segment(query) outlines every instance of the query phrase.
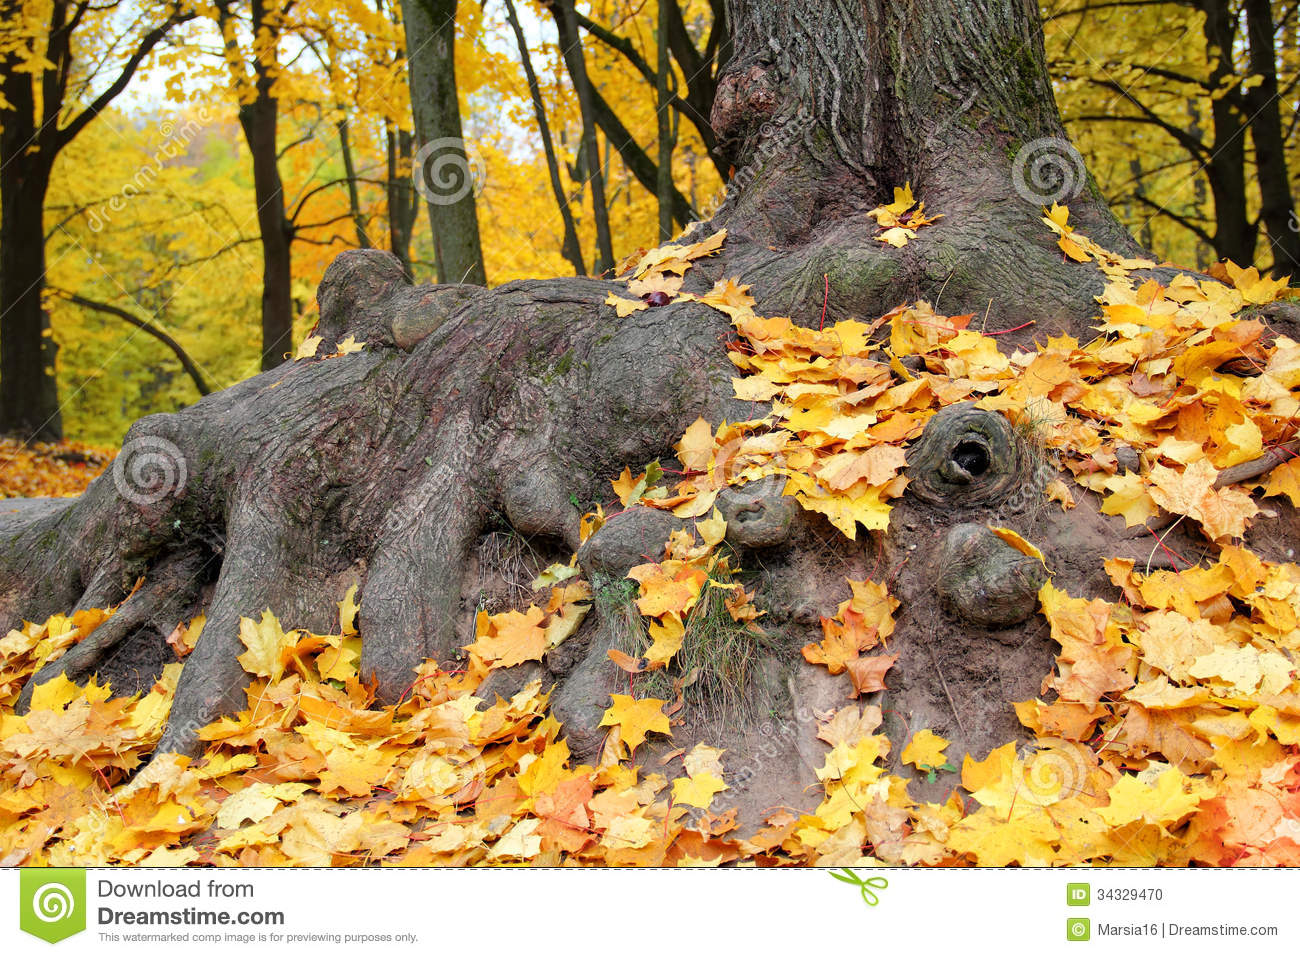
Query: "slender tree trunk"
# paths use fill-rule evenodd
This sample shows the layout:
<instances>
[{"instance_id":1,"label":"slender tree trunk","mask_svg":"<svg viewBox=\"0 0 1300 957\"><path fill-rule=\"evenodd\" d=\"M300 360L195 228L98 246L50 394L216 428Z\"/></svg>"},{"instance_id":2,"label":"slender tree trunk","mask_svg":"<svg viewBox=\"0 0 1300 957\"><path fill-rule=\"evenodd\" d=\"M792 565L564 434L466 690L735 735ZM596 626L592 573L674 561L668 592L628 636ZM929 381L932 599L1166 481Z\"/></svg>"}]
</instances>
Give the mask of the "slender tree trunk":
<instances>
[{"instance_id":1,"label":"slender tree trunk","mask_svg":"<svg viewBox=\"0 0 1300 957\"><path fill-rule=\"evenodd\" d=\"M412 136L408 131L397 129L390 123L386 133L387 201L390 249L398 259L408 279L413 278L410 255L411 236L418 209L411 178Z\"/></svg>"},{"instance_id":2,"label":"slender tree trunk","mask_svg":"<svg viewBox=\"0 0 1300 957\"><path fill-rule=\"evenodd\" d=\"M345 116L336 125L339 139L341 156L343 161L348 191L350 212L353 220L358 246L362 248L370 248L371 244L366 230L365 219L360 207L358 184L350 141L348 120Z\"/></svg>"},{"instance_id":3,"label":"slender tree trunk","mask_svg":"<svg viewBox=\"0 0 1300 957\"><path fill-rule=\"evenodd\" d=\"M438 282L487 285L476 208L474 173L465 148L455 77L454 50L457 0L402 0L411 100L419 148L416 152L414 174L417 186L424 197L432 230Z\"/></svg>"},{"instance_id":4,"label":"slender tree trunk","mask_svg":"<svg viewBox=\"0 0 1300 957\"><path fill-rule=\"evenodd\" d=\"M672 224L673 220L671 205L673 188L672 161L675 143L670 106L670 82L672 74L669 46L669 35L671 19L670 9L676 9L675 0L659 0L659 12L656 42L658 56L657 60L656 89L658 139L658 184L657 195L659 219L659 242L665 242L673 236Z\"/></svg>"},{"instance_id":5,"label":"slender tree trunk","mask_svg":"<svg viewBox=\"0 0 1300 957\"><path fill-rule=\"evenodd\" d=\"M576 276L586 275L586 270L576 226L560 176L559 164L537 77L533 67L525 36L519 22L513 0L506 0L507 16L516 40L518 49L528 85L546 161L553 193L563 221L564 235L561 247L562 255L574 266Z\"/></svg>"},{"instance_id":6,"label":"slender tree trunk","mask_svg":"<svg viewBox=\"0 0 1300 957\"><path fill-rule=\"evenodd\" d=\"M1300 280L1300 232L1296 227L1296 211L1288 169L1279 102L1272 4L1267 0L1244 0L1250 55L1250 73L1263 81L1246 94L1261 197L1261 218L1266 227L1271 246L1272 268L1275 275L1289 275Z\"/></svg>"},{"instance_id":7,"label":"slender tree trunk","mask_svg":"<svg viewBox=\"0 0 1300 957\"><path fill-rule=\"evenodd\" d=\"M291 249L293 232L286 215L282 183L279 172L277 148L278 102L270 93L270 81L259 78L257 99L239 109L240 120L252 158L254 186L263 262L263 283L261 303L262 347L261 365L264 371L277 367L293 350L292 335L293 316Z\"/></svg>"},{"instance_id":8,"label":"slender tree trunk","mask_svg":"<svg viewBox=\"0 0 1300 957\"><path fill-rule=\"evenodd\" d=\"M594 272L599 274L615 266L605 190L605 180L601 166L593 99L593 89L586 67L585 57L577 26L573 0L558 0L551 8L561 26L561 50L577 95L582 122L582 147L587 159L586 168L591 189L593 214L596 231L596 254Z\"/></svg>"},{"instance_id":9,"label":"slender tree trunk","mask_svg":"<svg viewBox=\"0 0 1300 957\"><path fill-rule=\"evenodd\" d=\"M55 343L48 334L49 322L41 303L45 277L43 210L53 156L39 149L40 139L35 124L35 101L32 75L20 71L17 53L0 54L0 100L9 104L0 108L0 434L11 434L22 439L58 440L63 436L55 373Z\"/></svg>"},{"instance_id":10,"label":"slender tree trunk","mask_svg":"<svg viewBox=\"0 0 1300 957\"><path fill-rule=\"evenodd\" d=\"M1254 262L1258 228L1251 223L1247 215L1245 118L1230 97L1222 96L1211 100L1211 113L1214 132L1214 144L1205 169L1215 207L1215 253L1221 259L1230 259L1243 266ZM1218 59L1209 79L1209 88L1218 90L1233 73L1231 53L1237 41L1237 19L1227 0L1199 0L1206 17L1203 29L1209 53L1213 58L1216 50L1230 51Z\"/></svg>"}]
</instances>

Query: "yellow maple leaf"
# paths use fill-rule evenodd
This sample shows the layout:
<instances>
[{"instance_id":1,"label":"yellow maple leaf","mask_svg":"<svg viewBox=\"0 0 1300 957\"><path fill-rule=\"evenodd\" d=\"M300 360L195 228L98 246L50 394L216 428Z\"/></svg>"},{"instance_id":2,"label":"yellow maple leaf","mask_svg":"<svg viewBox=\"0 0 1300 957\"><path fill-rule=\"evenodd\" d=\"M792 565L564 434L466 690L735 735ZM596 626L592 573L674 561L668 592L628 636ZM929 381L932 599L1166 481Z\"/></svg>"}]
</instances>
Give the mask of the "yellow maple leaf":
<instances>
[{"instance_id":1,"label":"yellow maple leaf","mask_svg":"<svg viewBox=\"0 0 1300 957\"><path fill-rule=\"evenodd\" d=\"M711 804L714 796L727 788L725 782L710 772L702 772L685 778L678 778L673 781L673 800L675 804L683 804L707 810Z\"/></svg>"},{"instance_id":2,"label":"yellow maple leaf","mask_svg":"<svg viewBox=\"0 0 1300 957\"><path fill-rule=\"evenodd\" d=\"M1038 548L1027 541L1020 535L1011 529L1002 527L988 526L991 531L1001 540L1023 554L1037 559L1045 564L1044 555Z\"/></svg>"},{"instance_id":3,"label":"yellow maple leaf","mask_svg":"<svg viewBox=\"0 0 1300 957\"><path fill-rule=\"evenodd\" d=\"M611 694L611 705L605 712L599 724L602 727L616 727L629 752L644 742L648 733L653 732L671 736L669 720L662 710L667 701L652 698L636 699L627 695Z\"/></svg>"},{"instance_id":4,"label":"yellow maple leaf","mask_svg":"<svg viewBox=\"0 0 1300 957\"><path fill-rule=\"evenodd\" d=\"M486 632L479 633L477 640L466 649L494 667L511 667L530 660L540 660L547 648L546 630L542 626L544 615L543 610L534 605L523 612L513 610L489 617L486 623Z\"/></svg>"},{"instance_id":5,"label":"yellow maple leaf","mask_svg":"<svg viewBox=\"0 0 1300 957\"><path fill-rule=\"evenodd\" d=\"M1258 270L1253 267L1243 268L1238 266L1230 260L1226 260L1224 267L1233 285L1248 303L1263 305L1273 302L1284 291L1288 288L1290 277L1284 277L1274 280L1260 276Z\"/></svg>"},{"instance_id":6,"label":"yellow maple leaf","mask_svg":"<svg viewBox=\"0 0 1300 957\"><path fill-rule=\"evenodd\" d=\"M725 536L727 528L727 524L718 510L715 506L709 519L696 521L696 530L700 535L705 544L711 549L721 543Z\"/></svg>"},{"instance_id":7,"label":"yellow maple leaf","mask_svg":"<svg viewBox=\"0 0 1300 957\"><path fill-rule=\"evenodd\" d=\"M904 227L894 227L886 230L876 237L877 241L890 245L895 248L903 248L913 239L917 237L916 230Z\"/></svg>"},{"instance_id":8,"label":"yellow maple leaf","mask_svg":"<svg viewBox=\"0 0 1300 957\"><path fill-rule=\"evenodd\" d=\"M1070 227L1068 226L1069 210L1067 206L1062 206L1054 202L1050 210L1044 209L1046 222L1062 231L1069 231Z\"/></svg>"},{"instance_id":9,"label":"yellow maple leaf","mask_svg":"<svg viewBox=\"0 0 1300 957\"><path fill-rule=\"evenodd\" d=\"M702 296L696 297L698 301L709 305L735 319L742 319L753 314L755 299L749 294L750 286L742 286L735 278L719 279L710 292Z\"/></svg>"},{"instance_id":10,"label":"yellow maple leaf","mask_svg":"<svg viewBox=\"0 0 1300 957\"><path fill-rule=\"evenodd\" d=\"M1103 488L1112 493L1103 500L1101 510L1103 514L1123 516L1126 526L1143 524L1160 512L1159 507L1151 495L1148 487L1142 476L1137 473L1124 473L1111 476L1104 481Z\"/></svg>"},{"instance_id":11,"label":"yellow maple leaf","mask_svg":"<svg viewBox=\"0 0 1300 957\"><path fill-rule=\"evenodd\" d=\"M706 471L714 449L714 432L708 422L701 417L696 419L687 429L675 447L684 469L688 471Z\"/></svg>"},{"instance_id":12,"label":"yellow maple leaf","mask_svg":"<svg viewBox=\"0 0 1300 957\"><path fill-rule=\"evenodd\" d=\"M315 357L318 349L324 338L318 335L313 335L308 337L303 340L295 354L295 360Z\"/></svg>"},{"instance_id":13,"label":"yellow maple leaf","mask_svg":"<svg viewBox=\"0 0 1300 957\"><path fill-rule=\"evenodd\" d=\"M950 742L927 728L915 734L901 753L901 760L922 770L942 767L946 762L945 750Z\"/></svg>"},{"instance_id":14,"label":"yellow maple leaf","mask_svg":"<svg viewBox=\"0 0 1300 957\"><path fill-rule=\"evenodd\" d=\"M1097 808L1097 814L1112 828L1141 821L1159 825L1167 829L1179 824L1196 809L1200 802L1213 793L1211 789L1192 780L1175 768L1161 769L1156 765L1142 775L1123 775L1109 790L1110 805Z\"/></svg>"},{"instance_id":15,"label":"yellow maple leaf","mask_svg":"<svg viewBox=\"0 0 1300 957\"><path fill-rule=\"evenodd\" d=\"M1266 497L1285 495L1294 506L1300 507L1300 458L1294 458L1289 461L1273 469L1264 488L1263 493Z\"/></svg>"},{"instance_id":16,"label":"yellow maple leaf","mask_svg":"<svg viewBox=\"0 0 1300 957\"><path fill-rule=\"evenodd\" d=\"M239 637L247 650L237 658L244 670L251 674L277 680L283 675L282 650L291 646L294 632L285 633L269 609L264 611L259 622L249 618L240 618Z\"/></svg>"},{"instance_id":17,"label":"yellow maple leaf","mask_svg":"<svg viewBox=\"0 0 1300 957\"><path fill-rule=\"evenodd\" d=\"M645 301L622 298L611 291L604 302L615 308L617 317L621 319L626 318L634 313L648 309L649 305Z\"/></svg>"},{"instance_id":18,"label":"yellow maple leaf","mask_svg":"<svg viewBox=\"0 0 1300 957\"><path fill-rule=\"evenodd\" d=\"M1064 511L1076 508L1076 502L1070 489L1063 481L1056 479L1049 482L1045 488L1045 493L1048 500L1055 501L1059 503Z\"/></svg>"},{"instance_id":19,"label":"yellow maple leaf","mask_svg":"<svg viewBox=\"0 0 1300 957\"><path fill-rule=\"evenodd\" d=\"M867 215L875 219L880 226L887 229L898 225L902 216L916 203L909 182L902 187L894 187L894 202L881 206L869 211Z\"/></svg>"},{"instance_id":20,"label":"yellow maple leaf","mask_svg":"<svg viewBox=\"0 0 1300 957\"><path fill-rule=\"evenodd\" d=\"M355 584L349 587L342 600L337 603L339 613L340 633L344 635L356 634L356 618L359 611L359 607L355 600L357 589Z\"/></svg>"},{"instance_id":21,"label":"yellow maple leaf","mask_svg":"<svg viewBox=\"0 0 1300 957\"><path fill-rule=\"evenodd\" d=\"M1151 498L1159 505L1176 514L1189 516L1197 520L1210 538L1216 540L1243 535L1250 519L1259 512L1258 507L1245 492L1233 487L1215 489L1214 484L1219 472L1207 461L1202 458L1179 472L1162 465L1155 466L1148 475Z\"/></svg>"},{"instance_id":22,"label":"yellow maple leaf","mask_svg":"<svg viewBox=\"0 0 1300 957\"><path fill-rule=\"evenodd\" d=\"M648 633L652 643L643 656L648 663L651 670L664 667L669 664L684 642L685 628L680 616L674 612L669 612L660 619L652 619L648 626Z\"/></svg>"}]
</instances>

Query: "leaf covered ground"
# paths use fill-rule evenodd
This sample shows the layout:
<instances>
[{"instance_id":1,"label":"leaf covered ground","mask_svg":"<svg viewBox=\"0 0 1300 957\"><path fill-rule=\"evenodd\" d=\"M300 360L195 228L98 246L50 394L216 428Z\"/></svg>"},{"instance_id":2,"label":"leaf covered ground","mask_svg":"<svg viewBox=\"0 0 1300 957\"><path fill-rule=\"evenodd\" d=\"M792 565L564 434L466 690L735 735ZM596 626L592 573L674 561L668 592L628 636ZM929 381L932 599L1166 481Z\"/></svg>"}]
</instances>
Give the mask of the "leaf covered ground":
<instances>
[{"instance_id":1,"label":"leaf covered ground","mask_svg":"<svg viewBox=\"0 0 1300 957\"><path fill-rule=\"evenodd\" d=\"M1005 354L975 316L940 316L926 303L911 303L871 322L842 321L818 330L760 315L738 277L701 296L680 293L680 277L723 241L661 247L630 267L627 295L609 301L619 315L689 296L726 313L735 325L736 394L756 411L746 423L694 423L676 447L683 474L671 478L656 464L612 480L621 502L665 508L696 522L630 575L647 640L639 654L611 654L633 693L611 696L603 722L610 734L595 764L575 762L538 682L505 701L475 695L491 670L537 659L576 632L592 596L573 564L548 569L533 607L480 617L463 668L425 663L398 706L376 707L360 674L353 594L340 601L336 635L284 630L271 613L252 609L240 628L251 682L244 711L203 728L201 757L147 760L160 735L181 666L171 664L148 694L122 699L103 686L56 679L38 688L27 716L12 713L25 678L105 621L112 608L35 622L0 639L0 861L9 864L372 864L849 865L1300 864L1300 565L1268 563L1240 545L1242 533L1285 499L1300 505L1300 464L1293 460L1235 482L1223 482L1266 455L1287 456L1300 410L1300 346L1250 314L1285 292L1285 285L1227 266L1220 284L1182 276L1165 285L1131 275L1155 264L1112 255L1069 227L1068 211L1054 206L1044 219L1068 258L1096 263L1108 277L1094 340L1054 337L1034 350ZM882 761L897 748L920 775L947 765L946 740L928 729L896 742L879 733L881 709L856 702L819 716L819 736L828 746L811 814L777 808L757 834L741 834L728 799L727 753L703 743L642 766L645 740L674 733L682 682L665 698L636 695L637 678L669 666L691 638L693 613L719 605L741 628L762 629L761 602L733 581L714 500L720 488L778 474L802 507L822 514L847 537L888 527L892 500L904 493L907 446L940 407L969 400L1033 429L1047 454L1075 480L1048 485L1050 508L1070 509L1086 493L1133 526L1161 517L1198 526L1212 559L1154 571L1112 559L1105 570L1123 596L1117 603L1069 595L1049 580L1038 597L1060 652L1038 698L1013 704L1034 745L1007 744L961 765L961 791L941 803L918 801ZM843 601L803 657L840 676L852 698L888 687L896 600L881 581L846 581ZM169 639L184 654L202 629L201 618ZM1004 539L1036 556L1034 545L1001 528ZM1145 467L1125 471L1118 459L1134 452ZM584 536L604 522L600 511L584 517Z\"/></svg>"},{"instance_id":2,"label":"leaf covered ground","mask_svg":"<svg viewBox=\"0 0 1300 957\"><path fill-rule=\"evenodd\" d=\"M72 442L47 443L37 442L26 445L13 439L0 438L0 498L63 496L78 496L93 479L102 472L115 455L114 450Z\"/></svg>"}]
</instances>

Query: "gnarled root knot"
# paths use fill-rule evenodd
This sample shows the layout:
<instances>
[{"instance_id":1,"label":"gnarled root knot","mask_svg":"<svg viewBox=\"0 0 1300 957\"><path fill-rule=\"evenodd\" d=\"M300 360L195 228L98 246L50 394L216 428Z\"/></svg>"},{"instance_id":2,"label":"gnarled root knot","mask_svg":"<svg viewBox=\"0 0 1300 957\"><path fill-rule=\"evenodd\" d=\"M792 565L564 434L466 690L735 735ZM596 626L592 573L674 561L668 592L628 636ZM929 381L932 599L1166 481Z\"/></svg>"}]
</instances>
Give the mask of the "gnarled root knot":
<instances>
[{"instance_id":1,"label":"gnarled root knot","mask_svg":"<svg viewBox=\"0 0 1300 957\"><path fill-rule=\"evenodd\" d=\"M1042 561L1016 550L983 525L961 524L951 529L941 547L937 567L939 574L938 593L952 611L971 623L993 629L1010 627L1029 619L1037 611L1039 590L1048 578L1047 570Z\"/></svg>"},{"instance_id":2,"label":"gnarled root knot","mask_svg":"<svg viewBox=\"0 0 1300 957\"><path fill-rule=\"evenodd\" d=\"M987 504L1006 496L1026 477L1029 470L1029 454L1005 417L1000 414L979 409L972 403L963 403L942 409L927 424L921 437L908 453L909 491L924 502L954 506Z\"/></svg>"}]
</instances>

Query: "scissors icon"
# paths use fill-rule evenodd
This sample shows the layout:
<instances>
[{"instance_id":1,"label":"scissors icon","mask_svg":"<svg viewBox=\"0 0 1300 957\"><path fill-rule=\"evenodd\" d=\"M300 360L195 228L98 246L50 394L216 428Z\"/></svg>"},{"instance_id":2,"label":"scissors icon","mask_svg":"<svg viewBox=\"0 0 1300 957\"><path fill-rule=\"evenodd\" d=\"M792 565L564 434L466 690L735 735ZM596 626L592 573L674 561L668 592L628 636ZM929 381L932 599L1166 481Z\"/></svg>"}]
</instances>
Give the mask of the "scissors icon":
<instances>
[{"instance_id":1,"label":"scissors icon","mask_svg":"<svg viewBox=\"0 0 1300 957\"><path fill-rule=\"evenodd\" d=\"M873 907L879 905L879 898L873 889L884 890L889 886L886 878L879 876L864 878L856 874L851 868L843 868L841 874L831 870L830 876L842 882L850 884L859 888L863 901L869 906Z\"/></svg>"}]
</instances>

